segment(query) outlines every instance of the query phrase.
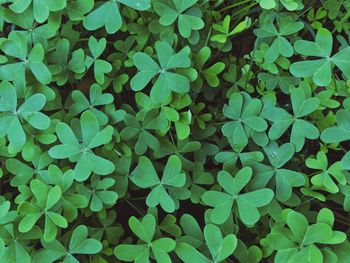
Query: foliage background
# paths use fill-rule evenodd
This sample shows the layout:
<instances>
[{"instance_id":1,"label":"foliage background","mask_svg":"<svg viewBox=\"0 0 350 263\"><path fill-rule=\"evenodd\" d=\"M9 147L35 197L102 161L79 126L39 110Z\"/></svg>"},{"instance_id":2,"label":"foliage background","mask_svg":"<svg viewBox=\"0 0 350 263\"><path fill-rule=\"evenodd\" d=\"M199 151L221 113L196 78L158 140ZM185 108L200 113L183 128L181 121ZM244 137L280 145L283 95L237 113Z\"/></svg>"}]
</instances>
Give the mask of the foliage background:
<instances>
[{"instance_id":1,"label":"foliage background","mask_svg":"<svg viewBox=\"0 0 350 263\"><path fill-rule=\"evenodd\" d=\"M138 262L183 262L187 263L218 262L349 262L350 160L350 60L349 33L350 1L346 0L104 0L0 0L0 181L0 262Z\"/></svg>"}]
</instances>

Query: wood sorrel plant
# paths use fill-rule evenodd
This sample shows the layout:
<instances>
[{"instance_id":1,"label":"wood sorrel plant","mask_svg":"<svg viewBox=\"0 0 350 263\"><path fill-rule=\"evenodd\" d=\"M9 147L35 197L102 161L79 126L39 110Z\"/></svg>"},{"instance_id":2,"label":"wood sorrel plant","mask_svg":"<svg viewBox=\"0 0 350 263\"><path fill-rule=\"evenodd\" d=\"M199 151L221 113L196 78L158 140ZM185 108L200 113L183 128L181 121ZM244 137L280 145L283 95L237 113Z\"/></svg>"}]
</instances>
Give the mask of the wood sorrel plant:
<instances>
[{"instance_id":1,"label":"wood sorrel plant","mask_svg":"<svg viewBox=\"0 0 350 263\"><path fill-rule=\"evenodd\" d=\"M349 224L350 198L350 22L350 0L341 0L39 0L0 0L0 261L7 263L63 263L152 262L217 263L221 262L336 263L350 262Z\"/></svg>"}]
</instances>

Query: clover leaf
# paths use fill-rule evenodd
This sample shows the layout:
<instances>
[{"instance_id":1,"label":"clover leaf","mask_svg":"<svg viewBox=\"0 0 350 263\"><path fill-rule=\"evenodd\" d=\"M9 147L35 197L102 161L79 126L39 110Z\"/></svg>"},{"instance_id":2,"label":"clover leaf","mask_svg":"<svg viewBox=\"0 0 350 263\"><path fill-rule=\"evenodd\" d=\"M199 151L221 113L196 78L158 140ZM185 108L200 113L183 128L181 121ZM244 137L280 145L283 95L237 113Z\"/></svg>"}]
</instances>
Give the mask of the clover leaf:
<instances>
[{"instance_id":1,"label":"clover leaf","mask_svg":"<svg viewBox=\"0 0 350 263\"><path fill-rule=\"evenodd\" d=\"M127 126L122 130L120 135L122 139L128 141L134 138L137 138L135 146L135 152L137 155L141 155L145 153L148 148L156 150L160 147L160 143L157 137L152 134L151 131L163 130L168 124L165 119L160 117L156 117L157 112L153 110L146 113L143 117L142 124L133 116L129 114L125 115L124 121Z\"/></svg>"},{"instance_id":2,"label":"clover leaf","mask_svg":"<svg viewBox=\"0 0 350 263\"><path fill-rule=\"evenodd\" d=\"M196 67L199 71L199 72L204 78L211 87L218 87L220 83L218 76L225 68L225 64L222 62L218 62L214 64L207 68L203 68L208 61L211 55L211 49L208 47L203 47L199 52L197 56L194 59ZM196 84L200 87L204 86L203 85L203 82L201 78L197 78Z\"/></svg>"},{"instance_id":3,"label":"clover leaf","mask_svg":"<svg viewBox=\"0 0 350 263\"><path fill-rule=\"evenodd\" d=\"M258 99L253 99L246 93L233 93L230 97L228 105L224 104L223 112L225 116L232 120L227 123L223 125L222 130L224 136L228 137L231 143L240 147L240 148L244 148L248 143L248 139L250 136L254 136L265 131L268 128L267 123L264 118L260 116L262 108L262 102Z\"/></svg>"},{"instance_id":4,"label":"clover leaf","mask_svg":"<svg viewBox=\"0 0 350 263\"><path fill-rule=\"evenodd\" d=\"M286 143L280 146L280 148L276 142L270 142L264 149L265 152L271 165L271 166L256 162L252 162L251 165L256 175L253 179L252 183L252 187L255 188L265 187L273 176L275 180L273 183L276 189L275 195L277 200L283 202L288 200L292 195L292 188L304 185L305 181L304 176L300 173L296 171L284 168L283 168L292 158L294 154L294 146L290 143Z\"/></svg>"},{"instance_id":5,"label":"clover leaf","mask_svg":"<svg viewBox=\"0 0 350 263\"><path fill-rule=\"evenodd\" d=\"M203 111L205 110L206 106L203 102L199 102L198 104L194 104L190 106L191 111L193 115L193 122L197 124L200 129L205 130L206 128L206 123L210 121L212 119L212 115L209 113L204 113Z\"/></svg>"},{"instance_id":6,"label":"clover leaf","mask_svg":"<svg viewBox=\"0 0 350 263\"><path fill-rule=\"evenodd\" d=\"M11 206L10 202L5 200L4 198L1 198L0 211L0 225L5 225L10 223L14 221L17 217L17 212L12 210L10 210Z\"/></svg>"},{"instance_id":7,"label":"clover leaf","mask_svg":"<svg viewBox=\"0 0 350 263\"><path fill-rule=\"evenodd\" d=\"M88 200L90 200L90 207L91 211L96 212L102 211L105 205L111 206L115 204L118 198L118 194L113 191L107 189L111 188L115 184L115 180L111 178L105 178L101 180L98 175L93 175L91 178L91 185L79 185L77 188L78 193L82 194Z\"/></svg>"},{"instance_id":8,"label":"clover leaf","mask_svg":"<svg viewBox=\"0 0 350 263\"><path fill-rule=\"evenodd\" d=\"M265 246L270 247L277 252L275 257L275 261L283 263L284 262L323 262L323 253L325 249L332 253L331 247L327 247L327 245L333 245L341 243L346 239L346 235L342 232L332 230L334 222L334 215L328 208L322 208L317 215L317 222L310 225L305 216L290 209L283 210L284 220L288 228L282 227L277 227L273 228L271 233L266 236L267 237L260 242Z\"/></svg>"},{"instance_id":9,"label":"clover leaf","mask_svg":"<svg viewBox=\"0 0 350 263\"><path fill-rule=\"evenodd\" d=\"M222 224L227 220L233 209L235 211L242 222L247 225L253 225L259 220L260 216L258 209L270 203L274 195L273 191L267 188L263 188L254 191L243 193L242 190L248 184L252 177L252 170L250 167L246 167L239 170L234 177L226 171L220 171L217 178L219 185L223 188L223 192L211 190L204 193L202 199L204 203L214 208L210 218L215 224Z\"/></svg>"},{"instance_id":10,"label":"clover leaf","mask_svg":"<svg viewBox=\"0 0 350 263\"><path fill-rule=\"evenodd\" d=\"M51 188L39 180L35 179L30 182L30 188L33 194L35 199L34 203L25 201L18 206L18 210L19 214L24 216L21 220L19 226L19 231L25 233L31 230L38 220L43 216L45 217L44 240L48 242L54 240L57 234L58 228L65 228L68 226L67 221L59 212L59 205L57 208L57 205L61 198L62 194L61 188L57 186Z\"/></svg>"},{"instance_id":11,"label":"clover leaf","mask_svg":"<svg viewBox=\"0 0 350 263\"><path fill-rule=\"evenodd\" d=\"M319 106L319 99L315 97L307 98L303 89L301 88L296 88L291 91L291 100L293 112L293 115L289 113L285 110L281 108L269 106L264 108L263 114L265 118L272 122L272 125L268 133L269 138L272 140L277 140L287 131L290 126L292 127L290 142L294 144L298 153L303 147L305 143L305 138L310 139L317 139L319 136L319 131L316 126L302 118L314 112Z\"/></svg>"},{"instance_id":12,"label":"clover leaf","mask_svg":"<svg viewBox=\"0 0 350 263\"><path fill-rule=\"evenodd\" d=\"M2 259L3 262L20 263L32 263L31 256L29 250L29 243L34 240L38 239L43 235L39 227L35 226L29 231L25 233L18 232L17 225L12 224L8 224L1 227L0 238L6 245L4 252L3 250Z\"/></svg>"},{"instance_id":13,"label":"clover leaf","mask_svg":"<svg viewBox=\"0 0 350 263\"><path fill-rule=\"evenodd\" d=\"M343 157L341 160L342 166L345 170L350 170L350 154L348 151Z\"/></svg>"},{"instance_id":14,"label":"clover leaf","mask_svg":"<svg viewBox=\"0 0 350 263\"><path fill-rule=\"evenodd\" d=\"M170 97L172 91L178 93L185 93L189 91L190 87L189 79L181 74L172 72L174 70L182 68L189 68L191 64L189 57L190 51L189 47L185 47L175 54L171 46L165 42L157 42L155 47L160 65L157 64L148 54L140 52L137 53L132 57L135 65L139 71L131 80L131 86L132 90L137 91L143 90L152 79L157 75L160 75L152 87L150 95L152 100L159 103L164 102Z\"/></svg>"},{"instance_id":15,"label":"clover leaf","mask_svg":"<svg viewBox=\"0 0 350 263\"><path fill-rule=\"evenodd\" d=\"M20 32L16 31L12 31L9 35L7 39L0 43L0 49L7 55L15 59L14 63L8 63L0 66L0 77L4 80L11 81L15 81L18 87L18 91L20 96L22 97L24 93L26 80L26 67L28 67L37 80L42 84L46 84L50 83L52 79L52 75L47 66L44 62L44 49L40 43L37 43L36 42L28 54L27 40L24 34Z\"/></svg>"},{"instance_id":16,"label":"clover leaf","mask_svg":"<svg viewBox=\"0 0 350 263\"><path fill-rule=\"evenodd\" d=\"M215 160L220 163L223 163L223 166L224 170L231 171L235 169L237 161L238 161L239 159L243 166L247 166L245 165L253 161L259 162L263 162L264 156L261 151L244 152L243 149L236 145L230 145L233 150L234 151L229 151L223 150L216 154L215 156Z\"/></svg>"},{"instance_id":17,"label":"clover leaf","mask_svg":"<svg viewBox=\"0 0 350 263\"><path fill-rule=\"evenodd\" d=\"M255 30L254 33L260 38L274 38L273 42L269 47L265 54L264 58L267 63L272 63L277 60L277 59L280 54L285 57L290 57L293 55L294 51L293 47L286 37L294 34L300 31L305 25L301 22L295 22L292 17L288 16L282 16L277 18L278 30L275 26L272 19L266 19L260 28Z\"/></svg>"},{"instance_id":18,"label":"clover leaf","mask_svg":"<svg viewBox=\"0 0 350 263\"><path fill-rule=\"evenodd\" d=\"M220 33L215 34L211 37L211 41L217 42L222 44L226 43L229 38L245 30L250 27L251 23L251 18L247 17L242 21L235 26L232 30L230 30L231 16L227 14L223 20L221 24L215 24L211 27L215 30Z\"/></svg>"},{"instance_id":19,"label":"clover leaf","mask_svg":"<svg viewBox=\"0 0 350 263\"><path fill-rule=\"evenodd\" d=\"M87 198L83 195L75 192L74 185L74 171L70 169L63 173L59 167L55 165L50 165L47 170L41 176L44 181L51 185L56 185L60 187L62 191L62 195L61 197L63 216L68 220L66 221L71 222L78 217L78 213L79 209L88 207L88 202Z\"/></svg>"},{"instance_id":20,"label":"clover leaf","mask_svg":"<svg viewBox=\"0 0 350 263\"><path fill-rule=\"evenodd\" d=\"M101 59L100 58L106 47L107 43L105 38L100 38L102 39L98 40L92 36L90 36L88 43L89 49L93 57L87 56L85 62L87 69L89 69L93 63L94 67L93 66L94 76L97 83L102 85L105 81L105 74L106 74L112 71L112 66L108 61Z\"/></svg>"},{"instance_id":21,"label":"clover leaf","mask_svg":"<svg viewBox=\"0 0 350 263\"><path fill-rule=\"evenodd\" d=\"M83 93L79 90L74 90L72 93L72 98L74 102L70 105L69 110L69 115L76 116L84 111L89 111L93 113L97 118L101 126L108 124L108 116L102 111L96 107L107 105L114 101L112 94L108 93L103 93L101 88L98 84L94 84L90 87L89 94L90 99L88 100Z\"/></svg>"},{"instance_id":22,"label":"clover leaf","mask_svg":"<svg viewBox=\"0 0 350 263\"><path fill-rule=\"evenodd\" d=\"M2 113L0 116L0 137L7 135L9 142L9 152L16 153L21 151L26 142L27 138L23 121L25 120L28 124L36 129L43 130L48 128L50 124L50 118L39 111L45 106L46 98L43 94L38 93L26 99L23 104L18 107L18 100L15 87L8 82L2 82L0 85L0 113Z\"/></svg>"},{"instance_id":23,"label":"clover leaf","mask_svg":"<svg viewBox=\"0 0 350 263\"><path fill-rule=\"evenodd\" d=\"M114 251L115 256L119 259L128 262L132 261L137 262L149 262L150 256L150 252L152 252L152 257L154 257L157 263L168 263L173 262L168 254L168 253L175 249L175 243L173 239L169 238L163 237L156 239L155 236L156 225L156 221L153 215L148 214L143 217L141 221L133 216L129 218L129 226L132 231L142 242L137 244L138 245L121 244L116 247ZM130 253L131 250L134 253Z\"/></svg>"},{"instance_id":24,"label":"clover leaf","mask_svg":"<svg viewBox=\"0 0 350 263\"><path fill-rule=\"evenodd\" d=\"M102 250L102 246L101 242L97 240L92 238L88 238L88 228L84 225L78 225L72 232L69 240L69 244L68 249L61 243L57 240L53 240L52 242L43 242L44 250L41 250L34 258L34 263L43 263L50 262L48 263L56 262L59 258L64 258L63 262L72 262L76 263L79 262L75 255L90 255L98 253Z\"/></svg>"},{"instance_id":25,"label":"clover leaf","mask_svg":"<svg viewBox=\"0 0 350 263\"><path fill-rule=\"evenodd\" d=\"M74 178L78 181L85 181L90 175L93 172L100 175L106 175L112 173L115 168L112 162L96 155L93 151L93 149L110 142L112 138L113 129L110 125L101 130L100 131L100 126L96 117L93 113L86 111L81 116L80 122L81 134L81 138L76 136L70 127L65 123L61 122L56 125L56 132L62 144L54 146L49 150L49 154L52 158L59 159L64 159L68 158L72 163L77 163L74 170L75 172ZM80 133L76 132L77 136Z\"/></svg>"},{"instance_id":26,"label":"clover leaf","mask_svg":"<svg viewBox=\"0 0 350 263\"><path fill-rule=\"evenodd\" d=\"M100 28L105 27L108 34L112 34L117 32L121 28L122 24L122 18L120 12L118 3L126 5L137 10L143 11L148 9L150 6L150 0L109 0L101 3L98 7L88 14L84 21L84 27L88 30L92 31Z\"/></svg>"},{"instance_id":27,"label":"clover leaf","mask_svg":"<svg viewBox=\"0 0 350 263\"><path fill-rule=\"evenodd\" d=\"M321 140L326 143L339 143L345 141L350 140L350 111L340 109L336 114L337 126L330 127L324 130L321 135Z\"/></svg>"},{"instance_id":28,"label":"clover leaf","mask_svg":"<svg viewBox=\"0 0 350 263\"><path fill-rule=\"evenodd\" d=\"M66 81L73 79L74 75L72 74L81 74L85 72L86 68L83 63L85 59L85 55L83 49L79 49L75 50L70 53L70 44L68 39L64 38L56 43L56 48L55 52L50 55L50 60L59 67L59 72L53 77L59 86L62 86L68 82Z\"/></svg>"},{"instance_id":29,"label":"clover leaf","mask_svg":"<svg viewBox=\"0 0 350 263\"><path fill-rule=\"evenodd\" d=\"M202 14L201 10L194 6L199 0L157 0L153 6L155 11L160 17L159 23L164 26L168 26L174 24L178 20L178 29L182 37L186 38L190 37L192 31L199 30L203 28L205 24L201 18Z\"/></svg>"},{"instance_id":30,"label":"clover leaf","mask_svg":"<svg viewBox=\"0 0 350 263\"><path fill-rule=\"evenodd\" d=\"M339 184L345 185L347 181L345 175L343 174L343 170L342 163L339 161L334 163L328 167L328 161L327 157L325 153L320 150L317 154L316 159L312 158L308 158L305 163L308 168L314 169L321 170L321 172L314 175L311 179L311 181L314 186L312 189L318 189L325 190L331 193L335 193L339 192L339 188L334 181L334 178Z\"/></svg>"},{"instance_id":31,"label":"clover leaf","mask_svg":"<svg viewBox=\"0 0 350 263\"><path fill-rule=\"evenodd\" d=\"M65 9L70 20L75 21L79 21L84 20L85 16L84 15L92 10L94 6L94 0L76 0L74 1L68 2L66 7Z\"/></svg>"},{"instance_id":32,"label":"clover leaf","mask_svg":"<svg viewBox=\"0 0 350 263\"><path fill-rule=\"evenodd\" d=\"M350 79L350 66L349 68L350 46L343 49L336 54L332 56L333 40L332 35L326 28L320 28L317 32L315 42L303 40L299 40L295 43L294 47L297 52L305 56L310 56L321 57L320 59L314 60L301 61L293 63L290 68L290 72L297 77L312 77L315 84L319 86L326 86L331 83L332 75L332 68L335 64L341 71L347 79Z\"/></svg>"},{"instance_id":33,"label":"clover leaf","mask_svg":"<svg viewBox=\"0 0 350 263\"><path fill-rule=\"evenodd\" d=\"M41 178L45 178L47 174L47 167L53 161L46 152L38 156L32 161L32 165L30 166L23 162L17 159L13 158L6 160L6 167L9 172L16 176L11 180L11 185L16 186L27 184L33 177L35 175Z\"/></svg>"},{"instance_id":34,"label":"clover leaf","mask_svg":"<svg viewBox=\"0 0 350 263\"><path fill-rule=\"evenodd\" d=\"M181 172L181 160L177 156L173 155L169 157L164 169L163 175L161 179L159 179L156 171L151 161L145 156L141 156L139 159L138 165L130 175L130 180L134 183L139 187L145 189L152 188L151 192L147 195L146 204L150 207L155 207L159 204L163 210L169 213L175 211L176 207L175 201L176 196L173 196L171 191L184 186L186 179L185 174Z\"/></svg>"},{"instance_id":35,"label":"clover leaf","mask_svg":"<svg viewBox=\"0 0 350 263\"><path fill-rule=\"evenodd\" d=\"M281 0L280 1L286 9L290 11L299 10L303 8L304 6L302 2L302 0ZM279 0L257 0L255 1L259 2L260 6L265 9L272 9L276 7L279 1Z\"/></svg>"},{"instance_id":36,"label":"clover leaf","mask_svg":"<svg viewBox=\"0 0 350 263\"><path fill-rule=\"evenodd\" d=\"M189 244L184 242L180 242L176 247L175 252L183 262L187 263L196 262L200 263L219 262L223 261L233 253L236 248L237 244L237 237L233 234L228 234L223 238L222 234L219 227L213 224L207 224L204 229L204 235L206 243L205 243L208 248L210 253L211 259L209 259L195 248Z\"/></svg>"},{"instance_id":37,"label":"clover leaf","mask_svg":"<svg viewBox=\"0 0 350 263\"><path fill-rule=\"evenodd\" d=\"M92 233L92 238L94 238L98 240L100 240L105 237L108 241L109 242L113 244L119 243L120 239L124 232L124 229L118 224L117 226L115 223L117 218L116 213L115 211L108 211L106 215L102 214L102 213L97 215L100 223L100 227L93 227L92 229L93 235Z\"/></svg>"},{"instance_id":38,"label":"clover leaf","mask_svg":"<svg viewBox=\"0 0 350 263\"><path fill-rule=\"evenodd\" d=\"M206 173L202 164L198 162L194 164L193 169L193 175L192 177L193 179L191 187L191 201L194 203L198 204L200 201L201 196L207 191L204 187L204 186L213 184L214 183L214 179L211 173L207 172Z\"/></svg>"},{"instance_id":39,"label":"clover leaf","mask_svg":"<svg viewBox=\"0 0 350 263\"><path fill-rule=\"evenodd\" d=\"M279 73L276 75L271 74L267 73L258 73L258 78L266 83L266 87L268 91L275 90L278 86L284 93L289 94L290 92L290 86L296 87L299 83L300 85L300 79L295 77L288 74L285 74Z\"/></svg>"},{"instance_id":40,"label":"clover leaf","mask_svg":"<svg viewBox=\"0 0 350 263\"><path fill-rule=\"evenodd\" d=\"M173 155L175 155L180 158L182 164L185 169L189 169L193 166L193 162L187 157L186 156L187 154L196 152L197 151L201 148L201 143L197 141L191 141L187 139L185 140L178 140L176 144L176 145L168 140L162 140L161 142L161 146L158 150L154 151L154 155L156 159L162 158L166 156Z\"/></svg>"},{"instance_id":41,"label":"clover leaf","mask_svg":"<svg viewBox=\"0 0 350 263\"><path fill-rule=\"evenodd\" d=\"M61 10L65 8L66 4L66 0L14 0L12 4L9 6L11 10L17 13L23 13L31 4L32 2L33 10L33 14L35 19L38 23L42 23L46 21L48 19L50 12L53 12Z\"/></svg>"}]
</instances>

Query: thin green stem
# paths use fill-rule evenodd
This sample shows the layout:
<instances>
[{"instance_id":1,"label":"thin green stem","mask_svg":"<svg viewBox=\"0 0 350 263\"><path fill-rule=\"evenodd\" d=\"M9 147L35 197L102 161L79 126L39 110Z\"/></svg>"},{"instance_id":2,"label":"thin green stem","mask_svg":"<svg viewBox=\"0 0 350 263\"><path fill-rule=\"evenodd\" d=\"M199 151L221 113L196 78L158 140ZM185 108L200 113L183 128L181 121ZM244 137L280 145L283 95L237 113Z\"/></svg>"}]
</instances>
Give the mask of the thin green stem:
<instances>
[{"instance_id":1,"label":"thin green stem","mask_svg":"<svg viewBox=\"0 0 350 263\"><path fill-rule=\"evenodd\" d=\"M210 1L211 0L206 0L202 2L199 6L200 7L204 5Z\"/></svg>"},{"instance_id":2,"label":"thin green stem","mask_svg":"<svg viewBox=\"0 0 350 263\"><path fill-rule=\"evenodd\" d=\"M222 122L208 124L208 126L213 126L225 124L231 121L224 121Z\"/></svg>"},{"instance_id":3,"label":"thin green stem","mask_svg":"<svg viewBox=\"0 0 350 263\"><path fill-rule=\"evenodd\" d=\"M232 14L231 17L232 18L240 14L245 12L251 8L257 5L258 3L259 2L255 2L247 6L246 7L239 10Z\"/></svg>"},{"instance_id":4,"label":"thin green stem","mask_svg":"<svg viewBox=\"0 0 350 263\"><path fill-rule=\"evenodd\" d=\"M128 198L128 200L144 200L148 197L136 197L134 198Z\"/></svg>"},{"instance_id":5,"label":"thin green stem","mask_svg":"<svg viewBox=\"0 0 350 263\"><path fill-rule=\"evenodd\" d=\"M218 12L222 12L229 9L245 4L250 2L253 0L243 0L243 1L236 3L230 5L223 8L218 11Z\"/></svg>"},{"instance_id":6,"label":"thin green stem","mask_svg":"<svg viewBox=\"0 0 350 263\"><path fill-rule=\"evenodd\" d=\"M141 216L144 216L146 213L141 209L137 207L133 204L127 199L124 199L125 202L129 204L133 209L134 207L134 210L138 212Z\"/></svg>"},{"instance_id":7,"label":"thin green stem","mask_svg":"<svg viewBox=\"0 0 350 263\"><path fill-rule=\"evenodd\" d=\"M210 27L208 34L206 39L205 46L208 46L208 44L212 30L212 27Z\"/></svg>"},{"instance_id":8,"label":"thin green stem","mask_svg":"<svg viewBox=\"0 0 350 263\"><path fill-rule=\"evenodd\" d=\"M169 129L170 133L169 132L172 143L174 146L175 148L176 146L172 133L171 129L170 131Z\"/></svg>"}]
</instances>

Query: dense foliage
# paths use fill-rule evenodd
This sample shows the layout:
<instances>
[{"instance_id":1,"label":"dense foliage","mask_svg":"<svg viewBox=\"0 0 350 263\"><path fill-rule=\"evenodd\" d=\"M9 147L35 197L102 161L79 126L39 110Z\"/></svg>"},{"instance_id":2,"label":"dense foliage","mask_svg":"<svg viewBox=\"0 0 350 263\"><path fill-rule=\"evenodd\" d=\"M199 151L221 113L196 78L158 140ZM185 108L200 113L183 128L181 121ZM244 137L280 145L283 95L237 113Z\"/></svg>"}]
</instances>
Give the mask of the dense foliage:
<instances>
[{"instance_id":1,"label":"dense foliage","mask_svg":"<svg viewBox=\"0 0 350 263\"><path fill-rule=\"evenodd\" d=\"M350 262L350 172L350 0L37 0L0 0L0 259L1 263L158 262L212 263L225 262L327 263Z\"/></svg>"}]
</instances>

